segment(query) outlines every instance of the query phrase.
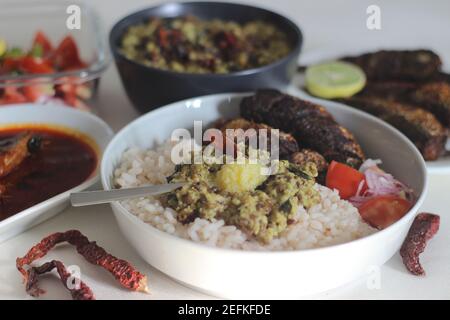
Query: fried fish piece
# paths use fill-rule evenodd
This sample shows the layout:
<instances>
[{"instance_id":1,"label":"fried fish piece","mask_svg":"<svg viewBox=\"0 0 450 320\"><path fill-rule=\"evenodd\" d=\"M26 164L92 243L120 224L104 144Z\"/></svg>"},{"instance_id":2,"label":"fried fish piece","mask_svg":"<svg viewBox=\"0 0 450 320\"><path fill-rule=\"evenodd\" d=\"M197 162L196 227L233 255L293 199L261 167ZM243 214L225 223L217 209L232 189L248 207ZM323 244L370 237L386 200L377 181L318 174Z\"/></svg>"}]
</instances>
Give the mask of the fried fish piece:
<instances>
[{"instance_id":1,"label":"fried fish piece","mask_svg":"<svg viewBox=\"0 0 450 320\"><path fill-rule=\"evenodd\" d=\"M29 141L33 137L31 133L27 132L19 137L17 140L5 146L0 146L0 178L6 176L10 173L16 168L25 160L29 153Z\"/></svg>"},{"instance_id":2,"label":"fried fish piece","mask_svg":"<svg viewBox=\"0 0 450 320\"><path fill-rule=\"evenodd\" d=\"M427 79L427 82L445 82L450 84L450 73L446 73L446 72L441 71L431 77L430 79Z\"/></svg>"},{"instance_id":3,"label":"fried fish piece","mask_svg":"<svg viewBox=\"0 0 450 320\"><path fill-rule=\"evenodd\" d=\"M275 129L263 123L256 123L252 121L249 121L243 118L236 118L223 123L219 129L225 134L227 129L241 129L243 130L254 129L257 136L260 132L259 129L263 129L267 130L267 150L270 151L271 149L271 133L274 133L274 137L278 139L278 150L280 159L288 159L291 155L299 150L298 144L294 137L290 134L284 132L279 129L277 134L271 130Z\"/></svg>"},{"instance_id":4,"label":"fried fish piece","mask_svg":"<svg viewBox=\"0 0 450 320\"><path fill-rule=\"evenodd\" d=\"M403 81L393 80L388 80L384 81L369 81L361 92L360 92L355 96L375 96L386 99L399 101L407 99L410 94L415 90L419 88L421 84L420 82Z\"/></svg>"},{"instance_id":5,"label":"fried fish piece","mask_svg":"<svg viewBox=\"0 0 450 320\"><path fill-rule=\"evenodd\" d=\"M444 82L431 82L433 83L428 83L421 86L416 90L413 91L409 96L409 101L422 108L427 110L435 115L436 117L444 126L449 127L450 125L450 83Z\"/></svg>"},{"instance_id":6,"label":"fried fish piece","mask_svg":"<svg viewBox=\"0 0 450 320\"><path fill-rule=\"evenodd\" d=\"M319 153L313 150L309 149L303 149L299 151L294 153L293 153L289 159L292 163L299 165L304 165L309 162L311 162L315 164L317 169L319 172L327 169L328 165L328 163L324 157Z\"/></svg>"},{"instance_id":7,"label":"fried fish piece","mask_svg":"<svg viewBox=\"0 0 450 320\"><path fill-rule=\"evenodd\" d=\"M325 158L319 153L313 150L309 149L303 149L294 153L290 156L289 161L297 165L303 166L311 162L315 164L318 172L318 175L316 179L318 183L324 184L325 180L326 173L329 165Z\"/></svg>"},{"instance_id":8,"label":"fried fish piece","mask_svg":"<svg viewBox=\"0 0 450 320\"><path fill-rule=\"evenodd\" d=\"M378 97L361 96L338 100L346 104L371 114L389 123L395 127L408 137L417 147L422 154L425 160L436 160L444 151L447 138L447 131L436 118L432 113L414 106Z\"/></svg>"},{"instance_id":9,"label":"fried fish piece","mask_svg":"<svg viewBox=\"0 0 450 320\"><path fill-rule=\"evenodd\" d=\"M252 96L244 98L241 102L240 108L241 116L249 120L262 122L291 134L295 137L301 148L308 148L317 151L329 161L334 160L345 163L354 167L359 167L365 159L362 149L352 134L345 128L339 125L324 107L280 92L276 90L259 90Z\"/></svg>"},{"instance_id":10,"label":"fried fish piece","mask_svg":"<svg viewBox=\"0 0 450 320\"><path fill-rule=\"evenodd\" d=\"M439 56L431 50L420 49L418 50L383 50L375 52L367 53L357 56L340 58L342 60L356 64L362 68L366 75L367 79L372 80L405 80L420 81L431 77L437 74L441 68L442 62Z\"/></svg>"}]
</instances>

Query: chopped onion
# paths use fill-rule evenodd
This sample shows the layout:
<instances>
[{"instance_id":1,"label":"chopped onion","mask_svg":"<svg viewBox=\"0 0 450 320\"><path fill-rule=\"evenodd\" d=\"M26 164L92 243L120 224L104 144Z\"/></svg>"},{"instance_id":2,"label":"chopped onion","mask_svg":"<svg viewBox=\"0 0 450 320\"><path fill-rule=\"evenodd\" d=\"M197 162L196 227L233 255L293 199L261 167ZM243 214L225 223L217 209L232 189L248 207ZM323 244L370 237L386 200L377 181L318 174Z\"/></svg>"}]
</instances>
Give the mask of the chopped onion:
<instances>
[{"instance_id":1,"label":"chopped onion","mask_svg":"<svg viewBox=\"0 0 450 320\"><path fill-rule=\"evenodd\" d=\"M368 169L372 167L376 167L382 163L383 162L379 159L368 159L360 166L359 171L363 173Z\"/></svg>"},{"instance_id":2,"label":"chopped onion","mask_svg":"<svg viewBox=\"0 0 450 320\"><path fill-rule=\"evenodd\" d=\"M365 181L362 181L358 187L356 195L348 200L355 206L358 207L363 203L374 197L389 195L399 196L405 198L406 200L413 201L414 195L412 190L402 183L394 178L391 174L387 173L377 166L382 163L381 160L367 159L361 166L359 170L365 175ZM367 188L363 189L365 183Z\"/></svg>"}]
</instances>

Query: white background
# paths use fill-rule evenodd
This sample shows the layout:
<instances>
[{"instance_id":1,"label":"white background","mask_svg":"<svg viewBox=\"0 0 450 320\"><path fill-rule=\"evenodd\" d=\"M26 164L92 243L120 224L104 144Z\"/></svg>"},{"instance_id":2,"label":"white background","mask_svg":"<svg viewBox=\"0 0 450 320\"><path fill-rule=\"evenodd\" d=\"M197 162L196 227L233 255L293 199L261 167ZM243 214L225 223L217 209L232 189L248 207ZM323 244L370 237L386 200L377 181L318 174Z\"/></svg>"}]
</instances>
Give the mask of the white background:
<instances>
[{"instance_id":1,"label":"white background","mask_svg":"<svg viewBox=\"0 0 450 320\"><path fill-rule=\"evenodd\" d=\"M300 62L307 63L343 53L361 52L368 49L383 48L404 48L427 47L436 50L443 58L446 70L450 70L450 1L325 1L264 0L260 1L242 1L274 9L296 21L303 30L305 41ZM0 299L28 299L19 274L15 268L15 258L25 253L29 248L43 237L51 233L71 229L79 229L91 239L96 241L114 255L127 260L149 276L150 295L129 292L121 288L108 273L86 262L68 246L57 247L46 259L58 258L68 265L78 265L82 271L82 278L92 289L98 299L186 299L211 298L180 285L145 263L124 240L117 227L109 206L97 206L83 209L69 209L58 216L0 245ZM441 229L420 259L428 274L420 279L407 273L398 254L381 268L381 289L369 291L364 280L312 298L349 299L450 299L450 217L448 196L450 188L450 175L434 175L430 177L429 191L422 210L441 214ZM111 65L101 80L98 103L100 114L116 131L138 115L133 109L123 89L114 65ZM114 22L128 13L158 3L150 0L89 0L90 4L96 8L102 18L105 30L109 31ZM69 299L70 295L65 291L55 277L49 276L42 279L42 287L49 291L41 299ZM382 30L370 31L366 28L366 9L371 3L381 7Z\"/></svg>"}]
</instances>

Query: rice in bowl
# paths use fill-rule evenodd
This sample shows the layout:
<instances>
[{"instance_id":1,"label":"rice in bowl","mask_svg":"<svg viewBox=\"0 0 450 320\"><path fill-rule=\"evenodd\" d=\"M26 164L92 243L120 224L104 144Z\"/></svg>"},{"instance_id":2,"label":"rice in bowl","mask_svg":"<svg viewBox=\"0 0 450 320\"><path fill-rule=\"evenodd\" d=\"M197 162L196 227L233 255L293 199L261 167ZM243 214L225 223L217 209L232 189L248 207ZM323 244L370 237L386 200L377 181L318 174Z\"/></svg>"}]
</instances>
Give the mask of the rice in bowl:
<instances>
[{"instance_id":1,"label":"rice in bowl","mask_svg":"<svg viewBox=\"0 0 450 320\"><path fill-rule=\"evenodd\" d=\"M296 221L288 226L279 236L273 239L268 244L263 244L233 225L226 225L224 220L220 219L209 220L197 218L192 222L183 224L177 220L177 212L170 208L164 207L158 199L152 196L120 201L124 208L146 223L160 230L176 236L215 247L249 250L296 250L323 247L343 243L364 237L377 231L362 220L358 211L350 202L341 199L336 191L315 183L314 187L319 193L322 201L306 210L301 205L296 215ZM133 147L124 152L120 162L114 172L114 183L117 187L124 188L134 187L149 184L156 184L167 183L166 177L170 176L175 170L175 166L171 159L171 150L175 143L169 141L151 150L146 150Z\"/></svg>"}]
</instances>

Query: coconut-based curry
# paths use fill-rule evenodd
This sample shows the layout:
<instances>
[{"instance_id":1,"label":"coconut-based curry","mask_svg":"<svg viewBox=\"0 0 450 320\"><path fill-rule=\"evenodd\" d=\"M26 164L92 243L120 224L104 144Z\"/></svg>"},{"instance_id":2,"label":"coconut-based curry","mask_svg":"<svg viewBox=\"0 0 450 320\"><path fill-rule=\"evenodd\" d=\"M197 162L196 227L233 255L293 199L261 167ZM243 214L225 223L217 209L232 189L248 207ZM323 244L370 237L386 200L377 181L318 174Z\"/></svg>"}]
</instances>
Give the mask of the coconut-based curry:
<instances>
[{"instance_id":1,"label":"coconut-based curry","mask_svg":"<svg viewBox=\"0 0 450 320\"><path fill-rule=\"evenodd\" d=\"M320 195L314 187L317 169L314 163L307 163L302 166L283 160L276 163L274 171L269 175L263 173L261 165L247 163L203 164L186 164L178 165L174 173L167 179L171 182L179 182L188 181L186 185L162 197L162 201L177 212L177 220L183 223L189 223L198 218L210 220L215 219L223 219L226 224L234 225L263 242L269 243L272 238L277 236L293 222L300 205L308 208L320 201Z\"/></svg>"}]
</instances>

